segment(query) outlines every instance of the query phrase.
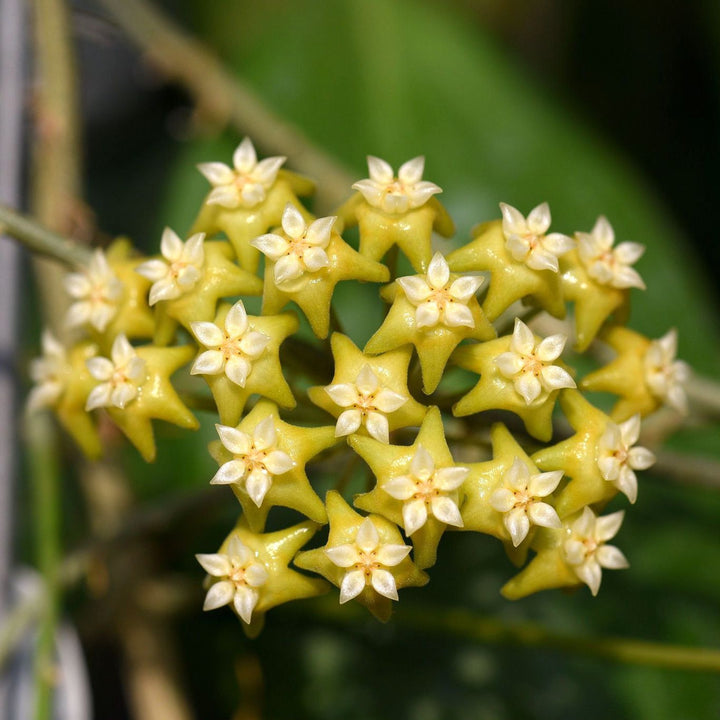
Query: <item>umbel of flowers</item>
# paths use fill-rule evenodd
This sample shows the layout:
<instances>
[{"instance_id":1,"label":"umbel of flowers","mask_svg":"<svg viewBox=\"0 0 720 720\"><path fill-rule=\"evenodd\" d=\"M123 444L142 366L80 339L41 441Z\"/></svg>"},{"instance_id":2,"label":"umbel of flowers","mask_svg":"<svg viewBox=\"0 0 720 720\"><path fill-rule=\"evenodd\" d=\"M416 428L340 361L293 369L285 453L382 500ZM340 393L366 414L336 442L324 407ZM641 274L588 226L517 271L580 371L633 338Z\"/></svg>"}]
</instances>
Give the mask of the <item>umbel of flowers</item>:
<instances>
[{"instance_id":1,"label":"umbel of flowers","mask_svg":"<svg viewBox=\"0 0 720 720\"><path fill-rule=\"evenodd\" d=\"M261 631L266 611L279 604L338 588L340 603L358 601L380 619L387 620L403 589L430 582L439 544L447 531L482 533L497 537L514 563L525 566L501 590L512 600L546 588L586 586L596 595L604 570L627 567L625 555L611 543L623 521L623 510L602 514L616 495L633 504L642 493L637 473L653 465L653 453L639 445L641 419L665 404L683 413L688 367L676 358L676 332L653 341L626 327L631 290L646 288L634 265L644 248L628 241L615 245L612 225L601 216L590 232L552 233L550 208L544 202L525 214L502 202L499 218L479 225L473 238L447 255L433 249L433 233L451 237L454 225L437 197L442 188L423 179L424 158L409 159L396 173L380 158L368 157L369 177L353 184L354 193L334 215L316 218L299 199L312 193L313 183L283 168L285 157L259 159L247 137L234 153L232 166L213 161L198 166L212 186L186 239L166 228L157 257L143 257L126 241L118 241L67 276L66 287L72 301L66 322L74 341L63 346L48 329L42 335L42 356L33 362L29 410L50 409L89 457L102 453L97 421L104 414L150 462L155 458L154 419L193 429L199 424L185 402L185 392L206 393L216 408L218 438L210 447L218 472L197 481L228 486L238 501L239 520L217 552L196 555L206 574L205 610L230 606L251 636ZM338 282L374 283L386 315L363 349L337 329L328 339L330 327L337 324L333 298ZM324 498L317 493L318 469L327 453L348 469L363 461L369 471L366 492L346 497L344 472ZM569 337L581 353L596 339L615 351L611 361L582 378L562 359ZM487 421L492 411L491 444L481 462L457 462L457 452ZM563 318L570 311L569 331L542 337L533 330L532 318L540 312ZM452 402L442 382L453 365L476 377ZM298 513L295 526L267 531L268 520L277 505ZM614 393L618 400L608 415L583 396L585 390ZM558 434L552 416L558 407L572 428L570 436ZM261 315L248 315L243 299L262 296ZM313 342L298 336L300 311L317 339ZM358 251L342 237L347 227L359 226ZM323 427L299 420L328 413ZM410 272L397 273L397 253ZM181 387L172 379L175 372L185 373ZM319 532L314 549L301 550Z\"/></svg>"}]
</instances>

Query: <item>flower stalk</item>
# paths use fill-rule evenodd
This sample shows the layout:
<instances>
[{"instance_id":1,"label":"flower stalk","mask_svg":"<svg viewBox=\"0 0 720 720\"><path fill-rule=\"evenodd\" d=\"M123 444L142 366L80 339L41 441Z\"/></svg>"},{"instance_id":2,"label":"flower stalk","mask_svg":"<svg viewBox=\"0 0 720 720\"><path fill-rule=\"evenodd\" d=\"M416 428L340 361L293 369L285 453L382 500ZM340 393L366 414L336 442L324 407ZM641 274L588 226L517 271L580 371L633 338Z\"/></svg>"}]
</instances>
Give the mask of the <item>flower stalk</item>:
<instances>
[{"instance_id":1,"label":"flower stalk","mask_svg":"<svg viewBox=\"0 0 720 720\"><path fill-rule=\"evenodd\" d=\"M459 609L424 608L407 606L398 609L394 617L398 625L412 631L420 631L435 635L457 637L464 641L471 640L483 645L490 645L547 649L620 663L692 672L720 672L720 649L679 645L616 637L597 638L553 631L535 623L509 623L495 617L485 616ZM352 624L362 617L360 609L340 606L323 598L313 603L313 615L331 623Z\"/></svg>"},{"instance_id":2,"label":"flower stalk","mask_svg":"<svg viewBox=\"0 0 720 720\"><path fill-rule=\"evenodd\" d=\"M84 267L89 263L93 252L88 248L64 236L49 229L36 220L0 204L0 227L9 235L21 243L33 254L50 258L72 268Z\"/></svg>"}]
</instances>

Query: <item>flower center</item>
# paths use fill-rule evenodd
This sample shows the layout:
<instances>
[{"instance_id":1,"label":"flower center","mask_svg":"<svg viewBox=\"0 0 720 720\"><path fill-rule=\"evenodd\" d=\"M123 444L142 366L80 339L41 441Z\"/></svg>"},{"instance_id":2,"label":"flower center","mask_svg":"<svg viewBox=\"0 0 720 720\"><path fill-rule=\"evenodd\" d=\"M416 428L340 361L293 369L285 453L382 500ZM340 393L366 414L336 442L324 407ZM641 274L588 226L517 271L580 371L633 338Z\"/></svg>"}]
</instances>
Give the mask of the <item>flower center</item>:
<instances>
[{"instance_id":1,"label":"flower center","mask_svg":"<svg viewBox=\"0 0 720 720\"><path fill-rule=\"evenodd\" d=\"M611 250L607 250L600 254L597 259L598 261L607 265L612 269L615 265L615 255Z\"/></svg>"},{"instance_id":2,"label":"flower center","mask_svg":"<svg viewBox=\"0 0 720 720\"><path fill-rule=\"evenodd\" d=\"M372 574L372 571L379 568L380 566L376 559L377 551L375 550L368 552L358 549L359 560L354 565L355 569L360 570L364 573L367 581L369 582Z\"/></svg>"},{"instance_id":3,"label":"flower center","mask_svg":"<svg viewBox=\"0 0 720 720\"><path fill-rule=\"evenodd\" d=\"M544 367L544 363L533 354L529 355L522 355L523 365L522 372L527 373L531 373L536 377L540 377L542 371Z\"/></svg>"},{"instance_id":4,"label":"flower center","mask_svg":"<svg viewBox=\"0 0 720 720\"><path fill-rule=\"evenodd\" d=\"M92 287L89 297L89 300L93 303L97 303L108 302L109 300L106 296L106 290L105 285L97 284Z\"/></svg>"},{"instance_id":5,"label":"flower center","mask_svg":"<svg viewBox=\"0 0 720 720\"><path fill-rule=\"evenodd\" d=\"M372 411L376 411L377 409L375 405L375 392L367 394L358 390L358 398L354 406L357 409L361 411L364 415Z\"/></svg>"},{"instance_id":6,"label":"flower center","mask_svg":"<svg viewBox=\"0 0 720 720\"><path fill-rule=\"evenodd\" d=\"M386 194L401 195L405 195L407 192L405 185L399 179L395 178L392 182L387 185L385 191Z\"/></svg>"},{"instance_id":7,"label":"flower center","mask_svg":"<svg viewBox=\"0 0 720 720\"><path fill-rule=\"evenodd\" d=\"M523 238L527 244L529 252L531 252L537 248L541 244L537 234L533 233L527 233L523 235Z\"/></svg>"},{"instance_id":8,"label":"flower center","mask_svg":"<svg viewBox=\"0 0 720 720\"><path fill-rule=\"evenodd\" d=\"M114 388L125 383L133 384L128 376L126 370L123 366L122 368L117 368L113 373L110 382Z\"/></svg>"},{"instance_id":9,"label":"flower center","mask_svg":"<svg viewBox=\"0 0 720 720\"><path fill-rule=\"evenodd\" d=\"M512 509L518 508L527 509L528 505L532 504L534 498L529 494L527 490L514 490L513 494L515 498L515 503Z\"/></svg>"},{"instance_id":10,"label":"flower center","mask_svg":"<svg viewBox=\"0 0 720 720\"><path fill-rule=\"evenodd\" d=\"M419 479L415 479L416 491L411 498L415 499L422 500L426 503L430 502L432 498L440 496L441 492L434 484L434 475L425 480Z\"/></svg>"},{"instance_id":11,"label":"flower center","mask_svg":"<svg viewBox=\"0 0 720 720\"><path fill-rule=\"evenodd\" d=\"M249 357L242 351L241 346L242 336L234 337L230 336L226 331L225 335L225 339L220 346L220 350L222 353L225 361L229 360L232 356Z\"/></svg>"},{"instance_id":12,"label":"flower center","mask_svg":"<svg viewBox=\"0 0 720 720\"><path fill-rule=\"evenodd\" d=\"M233 560L233 570L229 578L237 585L247 585L245 576L247 567L243 566L236 566L236 562Z\"/></svg>"},{"instance_id":13,"label":"flower center","mask_svg":"<svg viewBox=\"0 0 720 720\"><path fill-rule=\"evenodd\" d=\"M180 275L184 272L187 267L189 263L185 261L178 260L171 263L169 267L170 274L176 281Z\"/></svg>"},{"instance_id":14,"label":"flower center","mask_svg":"<svg viewBox=\"0 0 720 720\"><path fill-rule=\"evenodd\" d=\"M436 303L438 307L441 311L444 311L447 304L454 302L454 300L446 287L441 289L433 291L427 301Z\"/></svg>"},{"instance_id":15,"label":"flower center","mask_svg":"<svg viewBox=\"0 0 720 720\"><path fill-rule=\"evenodd\" d=\"M267 472L269 472L264 463L265 460L270 451L270 448L262 449L256 449L254 444L249 452L245 457L245 460L249 467L249 471L260 470Z\"/></svg>"},{"instance_id":16,"label":"flower center","mask_svg":"<svg viewBox=\"0 0 720 720\"><path fill-rule=\"evenodd\" d=\"M242 192L245 187L249 185L256 185L257 182L253 176L249 174L243 174L237 173L235 179L235 184L238 190Z\"/></svg>"},{"instance_id":17,"label":"flower center","mask_svg":"<svg viewBox=\"0 0 720 720\"><path fill-rule=\"evenodd\" d=\"M301 238L290 240L289 246L285 254L289 256L295 254L301 261L303 258L305 253L312 245L305 240L305 234Z\"/></svg>"}]
</instances>

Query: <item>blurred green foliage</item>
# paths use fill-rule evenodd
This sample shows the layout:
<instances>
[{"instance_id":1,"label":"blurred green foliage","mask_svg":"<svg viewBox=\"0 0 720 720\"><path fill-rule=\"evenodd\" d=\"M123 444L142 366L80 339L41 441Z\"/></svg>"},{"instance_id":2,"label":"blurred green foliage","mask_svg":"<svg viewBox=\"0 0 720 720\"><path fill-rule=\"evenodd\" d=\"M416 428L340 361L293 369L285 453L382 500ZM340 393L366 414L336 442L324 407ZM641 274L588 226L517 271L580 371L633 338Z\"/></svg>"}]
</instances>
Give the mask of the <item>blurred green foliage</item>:
<instances>
[{"instance_id":1,"label":"blurred green foliage","mask_svg":"<svg viewBox=\"0 0 720 720\"><path fill-rule=\"evenodd\" d=\"M396 165L420 153L426 156L426 177L445 189L441 198L459 225L455 245L466 240L474 223L497 217L499 200L526 211L544 200L550 202L555 230L589 230L600 213L610 218L618 239L644 243L648 250L638 266L649 290L633 293L632 327L654 338L673 326L680 328L680 355L702 373L719 377L720 335L705 277L684 236L642 176L571 109L566 98L543 91L517 68L495 41L451 6L406 0L270 0L242 3L189 1L186 21L272 108L364 178L366 153L377 155ZM458 605L511 621L536 620L558 630L601 636L616 635L700 645L720 645L720 544L717 539L720 497L715 491L687 488L646 472L641 478L638 504L630 509L618 541L632 562L630 571L606 574L600 596L594 600L584 589L575 594L545 593L512 605L498 596L499 587L513 573L498 544L486 538L453 533L444 541L428 588L402 593L396 622L384 627L369 619L342 626L314 617L312 602L273 611L259 640L248 642L230 612L184 618L180 629L189 689L201 718L226 718L237 701L233 667L239 657L259 658L265 685L266 718L327 720L461 720L593 718L708 719L720 717L720 682L708 675L623 666L546 651L478 646L461 639L408 631L402 624L403 606L441 609ZM186 230L208 186L193 166L197 161L227 160L240 137L228 131L222 137L189 141L177 155L163 203L151 220L158 238L163 225ZM150 471L132 458L127 464L143 494L159 496L180 487L202 486L211 475L203 444L212 434L212 418L207 418L200 438L167 440L161 445L158 464ZM701 441L690 430L674 441L676 449L720 454L716 428ZM351 289L340 296L343 320L358 300ZM366 340L378 318L363 318L358 340ZM219 541L230 527L218 525L208 532L208 542ZM189 548L187 553L213 551L206 546ZM200 575L188 559L186 569Z\"/></svg>"}]
</instances>

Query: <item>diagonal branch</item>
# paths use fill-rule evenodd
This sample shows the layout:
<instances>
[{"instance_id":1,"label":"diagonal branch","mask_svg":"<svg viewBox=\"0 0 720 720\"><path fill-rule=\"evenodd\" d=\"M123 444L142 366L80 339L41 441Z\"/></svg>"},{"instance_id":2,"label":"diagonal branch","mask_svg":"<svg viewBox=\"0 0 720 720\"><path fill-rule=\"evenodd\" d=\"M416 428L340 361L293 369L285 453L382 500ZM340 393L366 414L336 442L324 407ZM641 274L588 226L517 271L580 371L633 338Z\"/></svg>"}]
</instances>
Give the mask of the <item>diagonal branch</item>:
<instances>
[{"instance_id":1,"label":"diagonal branch","mask_svg":"<svg viewBox=\"0 0 720 720\"><path fill-rule=\"evenodd\" d=\"M298 129L272 112L242 79L231 74L211 52L195 39L188 35L170 18L145 0L100 0L127 35L146 53L148 58L165 76L182 84L194 98L199 109L205 114L224 124L229 123L242 133L249 133L255 142L272 154L279 154L291 157L298 168L318 182L317 205L323 210L335 207L342 203L350 193L353 177L335 159L314 144Z\"/></svg>"},{"instance_id":2,"label":"diagonal branch","mask_svg":"<svg viewBox=\"0 0 720 720\"><path fill-rule=\"evenodd\" d=\"M6 233L27 247L31 252L45 256L72 267L85 266L91 258L91 250L84 246L49 229L35 220L0 204L0 227Z\"/></svg>"}]
</instances>

